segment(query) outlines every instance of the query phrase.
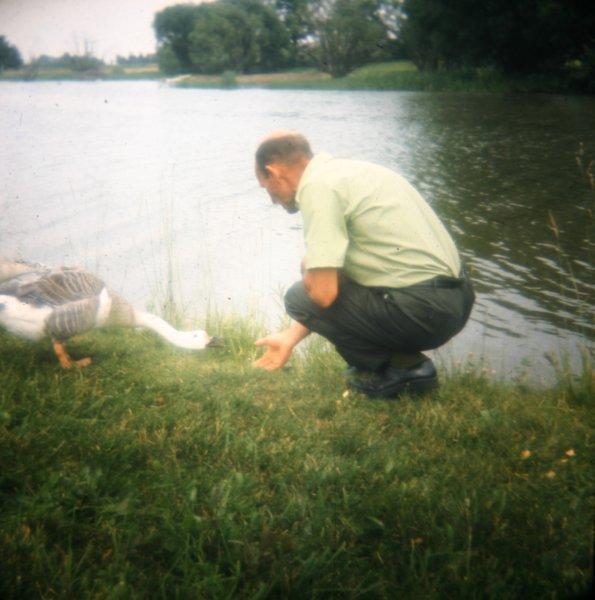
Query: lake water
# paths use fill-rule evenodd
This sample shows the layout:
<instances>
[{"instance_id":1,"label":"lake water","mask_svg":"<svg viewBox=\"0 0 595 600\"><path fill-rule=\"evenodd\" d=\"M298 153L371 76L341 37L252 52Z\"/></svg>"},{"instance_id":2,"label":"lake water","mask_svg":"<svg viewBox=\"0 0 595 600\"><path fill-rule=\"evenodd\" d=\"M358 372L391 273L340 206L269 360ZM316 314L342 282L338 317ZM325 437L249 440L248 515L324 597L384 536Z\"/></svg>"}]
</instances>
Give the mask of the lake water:
<instances>
[{"instance_id":1,"label":"lake water","mask_svg":"<svg viewBox=\"0 0 595 600\"><path fill-rule=\"evenodd\" d=\"M446 365L473 356L507 378L527 373L535 382L552 376L545 355L563 353L576 368L581 352L593 339L593 202L595 195L587 170L595 155L595 99L586 97L425 93L174 89L156 82L1 82L0 91L0 254L54 264L82 265L96 272L137 306L154 306L163 301L168 285L185 313L202 319L207 311L260 315L274 328L282 318L281 292L298 278L303 247L300 217L273 206L253 177L253 152L259 140L270 130L282 128L300 129L310 140L314 151L328 151L338 156L371 160L397 170L416 185L453 234L475 282L478 299L468 328L436 354Z\"/></svg>"}]
</instances>

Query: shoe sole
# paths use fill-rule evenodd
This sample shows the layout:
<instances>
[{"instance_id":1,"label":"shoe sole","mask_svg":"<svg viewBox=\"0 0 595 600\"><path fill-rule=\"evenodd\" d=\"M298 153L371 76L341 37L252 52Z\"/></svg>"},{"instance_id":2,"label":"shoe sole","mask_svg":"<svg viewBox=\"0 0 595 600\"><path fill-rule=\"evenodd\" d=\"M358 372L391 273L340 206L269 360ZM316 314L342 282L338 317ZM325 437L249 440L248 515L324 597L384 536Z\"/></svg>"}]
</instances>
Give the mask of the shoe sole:
<instances>
[{"instance_id":1,"label":"shoe sole","mask_svg":"<svg viewBox=\"0 0 595 600\"><path fill-rule=\"evenodd\" d=\"M419 396L430 392L436 389L439 385L437 376L432 378L420 379L409 381L390 387L380 390L370 390L365 388L365 386L359 386L352 381L351 386L355 389L371 398L375 398L394 399L402 394L407 393L413 396Z\"/></svg>"}]
</instances>

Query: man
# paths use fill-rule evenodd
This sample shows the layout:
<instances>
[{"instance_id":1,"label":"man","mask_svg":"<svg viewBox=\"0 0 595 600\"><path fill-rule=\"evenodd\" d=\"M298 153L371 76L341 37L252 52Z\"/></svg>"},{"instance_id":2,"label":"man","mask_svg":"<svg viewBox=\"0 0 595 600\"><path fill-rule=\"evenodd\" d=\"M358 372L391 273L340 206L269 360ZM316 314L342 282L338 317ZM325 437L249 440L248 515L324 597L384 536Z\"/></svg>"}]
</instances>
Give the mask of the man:
<instances>
[{"instance_id":1,"label":"man","mask_svg":"<svg viewBox=\"0 0 595 600\"><path fill-rule=\"evenodd\" d=\"M293 320L288 330L256 340L256 345L267 347L266 353L253 364L268 370L278 369L288 361L294 347L313 330L328 339L351 367L351 387L372 397L392 398L403 392L420 393L435 388L438 382L434 364L421 351L435 348L443 344L462 329L468 318L475 298L471 285L462 269L458 253L450 236L434 212L413 187L393 171L367 162L337 159L328 154L313 155L307 140L296 132L276 132L264 139L256 151L256 176L275 204L279 204L291 213L302 211L306 250L302 266L302 280L291 287L285 297L286 310Z\"/></svg>"}]
</instances>

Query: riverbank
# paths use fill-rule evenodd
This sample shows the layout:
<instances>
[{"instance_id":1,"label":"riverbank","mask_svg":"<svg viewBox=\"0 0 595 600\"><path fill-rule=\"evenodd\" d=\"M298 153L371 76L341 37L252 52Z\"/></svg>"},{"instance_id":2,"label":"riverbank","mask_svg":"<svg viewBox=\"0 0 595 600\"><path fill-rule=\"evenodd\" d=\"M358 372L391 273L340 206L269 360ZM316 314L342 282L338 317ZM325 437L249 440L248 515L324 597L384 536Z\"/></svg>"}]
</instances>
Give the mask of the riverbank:
<instances>
[{"instance_id":1,"label":"riverbank","mask_svg":"<svg viewBox=\"0 0 595 600\"><path fill-rule=\"evenodd\" d=\"M285 89L347 90L382 90L405 91L445 92L539 93L573 93L579 91L579 87L573 81L554 76L533 75L515 79L507 77L492 69L473 69L446 71L420 72L411 61L395 61L366 65L341 78L333 79L328 74L313 70L298 70L271 74L239 75L230 72L217 76L184 75L179 77L172 83L178 87L200 88L223 87Z\"/></svg>"},{"instance_id":2,"label":"riverbank","mask_svg":"<svg viewBox=\"0 0 595 600\"><path fill-rule=\"evenodd\" d=\"M585 591L592 577L592 465L593 374L589 368L574 385L562 374L558 385L545 390L489 381L472 365L443 378L442 388L432 396L389 403L346 393L340 360L322 344L315 344L286 371L271 374L252 370L253 340L261 331L250 322L223 322L212 328L226 338L226 348L195 354L178 351L144 331L95 332L72 341L69 348L74 358L91 355L95 363L83 371L61 371L48 343L29 344L0 333L0 464L2 597L54 596L135 597L285 597L344 596L391 597L568 596Z\"/></svg>"},{"instance_id":3,"label":"riverbank","mask_svg":"<svg viewBox=\"0 0 595 600\"><path fill-rule=\"evenodd\" d=\"M162 79L163 75L155 64L141 67L129 67L109 66L97 69L84 71L75 71L65 68L25 68L17 70L6 70L0 73L0 81L83 81L104 80L108 81L133 80L153 80Z\"/></svg>"},{"instance_id":4,"label":"riverbank","mask_svg":"<svg viewBox=\"0 0 595 600\"><path fill-rule=\"evenodd\" d=\"M182 75L166 78L155 65L139 68L109 67L101 71L82 73L76 73L58 69L38 71L7 71L0 75L0 80L117 80L161 79L173 86L185 88L243 88L341 90L378 90L472 92L519 93L584 93L588 91L588 85L581 81L578 73L572 77L564 77L553 75L533 75L516 78L507 77L492 69L471 69L451 71L420 72L411 61L394 61L367 65L354 71L345 77L334 79L329 75L313 69L297 69L275 73L253 74L244 75L229 71L219 75Z\"/></svg>"}]
</instances>

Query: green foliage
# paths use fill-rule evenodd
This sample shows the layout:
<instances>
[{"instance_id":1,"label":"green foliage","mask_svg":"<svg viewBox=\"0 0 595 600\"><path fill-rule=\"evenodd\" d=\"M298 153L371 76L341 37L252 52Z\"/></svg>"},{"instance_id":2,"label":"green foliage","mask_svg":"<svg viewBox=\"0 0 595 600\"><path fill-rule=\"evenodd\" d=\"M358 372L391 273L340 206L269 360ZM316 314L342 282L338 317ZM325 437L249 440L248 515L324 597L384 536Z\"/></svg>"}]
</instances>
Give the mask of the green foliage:
<instances>
[{"instance_id":1,"label":"green foliage","mask_svg":"<svg viewBox=\"0 0 595 600\"><path fill-rule=\"evenodd\" d=\"M157 60L160 71L166 74L177 74L183 72L184 70L180 62L171 45L165 44L158 49L157 56Z\"/></svg>"},{"instance_id":2,"label":"green foliage","mask_svg":"<svg viewBox=\"0 0 595 600\"><path fill-rule=\"evenodd\" d=\"M349 597L393 597L395 589L404 597L564 597L586 591L590 577L592 498L592 405L582 404L592 387L592 371L568 388L532 390L486 380L471 367L443 378L443 387L431 397L390 402L343 394L342 365L328 345L317 340L283 372L271 374L252 370L253 339L262 332L253 322L230 320L210 325L227 340L226 349L195 354L171 348L149 333L96 331L69 344L73 356L92 355L95 364L82 371L61 372L48 344L26 344L0 332L0 562L3 568L0 589L2 598L45 597Z\"/></svg>"},{"instance_id":3,"label":"green foliage","mask_svg":"<svg viewBox=\"0 0 595 600\"><path fill-rule=\"evenodd\" d=\"M450 69L454 68L492 66L512 75L562 71L570 60L585 60L595 41L595 13L582 0L531 0L523 2L516 0L487 0L481 3L470 0L454 0L448 3L437 0L404 0L404 11L407 17L400 32L412 58L421 70Z\"/></svg>"},{"instance_id":4,"label":"green foliage","mask_svg":"<svg viewBox=\"0 0 595 600\"><path fill-rule=\"evenodd\" d=\"M237 75L235 71L227 70L221 74L221 82L222 86L228 88L237 86L237 78L236 80Z\"/></svg>"},{"instance_id":5,"label":"green foliage","mask_svg":"<svg viewBox=\"0 0 595 600\"><path fill-rule=\"evenodd\" d=\"M259 71L275 70L288 64L289 54L289 37L279 18L273 9L256 0L222 0L212 3L195 6L180 5L167 8L156 15L154 23L157 38L160 43L160 62L166 72L189 72L209 74L219 73L225 70L233 70L241 73Z\"/></svg>"},{"instance_id":6,"label":"green foliage","mask_svg":"<svg viewBox=\"0 0 595 600\"><path fill-rule=\"evenodd\" d=\"M134 54L129 54L127 57L118 55L116 58L116 62L118 66L125 67L138 67L151 65L157 63L157 58L156 54L145 54L147 55L140 54L136 55Z\"/></svg>"},{"instance_id":7,"label":"green foliage","mask_svg":"<svg viewBox=\"0 0 595 600\"><path fill-rule=\"evenodd\" d=\"M289 38L289 51L288 64L291 66L302 66L308 63L308 55L305 41L311 33L311 27L308 18L308 8L309 0L275 0L275 8L287 31Z\"/></svg>"},{"instance_id":8,"label":"green foliage","mask_svg":"<svg viewBox=\"0 0 595 600\"><path fill-rule=\"evenodd\" d=\"M258 61L258 46L256 37L253 33L251 20L247 12L235 3L225 2L205 6L199 18L195 20L194 27L189 37L189 52L194 72L210 74L218 73L226 69L231 69L241 72L246 72L247 68Z\"/></svg>"},{"instance_id":9,"label":"green foliage","mask_svg":"<svg viewBox=\"0 0 595 600\"><path fill-rule=\"evenodd\" d=\"M80 56L72 56L64 55L65 62L65 66L75 72L82 72L100 69L104 64L102 60L92 55L87 54Z\"/></svg>"},{"instance_id":10,"label":"green foliage","mask_svg":"<svg viewBox=\"0 0 595 600\"><path fill-rule=\"evenodd\" d=\"M157 14L154 24L162 58L159 62L168 73L187 71L202 74L216 74L228 69L241 73L270 72L289 66L315 61L323 71L331 73L335 77L342 76L365 63L389 56L388 47L390 43L388 32L392 3L378 0L326 0L319 2L308 0L280 1L274 3L277 12L260 0L221 0L198 6L181 5L170 7Z\"/></svg>"},{"instance_id":11,"label":"green foliage","mask_svg":"<svg viewBox=\"0 0 595 600\"><path fill-rule=\"evenodd\" d=\"M10 44L4 36L0 36L0 72L4 69L17 69L21 67L23 63L19 50L15 46Z\"/></svg>"},{"instance_id":12,"label":"green foliage","mask_svg":"<svg viewBox=\"0 0 595 600\"><path fill-rule=\"evenodd\" d=\"M309 18L317 43L314 53L319 67L322 71L330 73L334 77L341 77L364 64L387 56L383 49L387 43L387 30L379 14L380 4L377 0L324 0L320 2L310 2Z\"/></svg>"},{"instance_id":13,"label":"green foliage","mask_svg":"<svg viewBox=\"0 0 595 600\"><path fill-rule=\"evenodd\" d=\"M157 40L160 46L159 55L165 54L165 62L168 66L173 64L172 55L176 59L179 71L191 71L192 65L189 53L188 38L193 28L195 19L204 10L203 6L181 4L166 8L155 15L153 25Z\"/></svg>"},{"instance_id":14,"label":"green foliage","mask_svg":"<svg viewBox=\"0 0 595 600\"><path fill-rule=\"evenodd\" d=\"M55 57L43 55L31 61L30 68L35 69L66 69L76 73L83 73L88 71L92 71L100 69L106 65L103 61L89 53L81 55L72 55L66 53L59 57Z\"/></svg>"},{"instance_id":15,"label":"green foliage","mask_svg":"<svg viewBox=\"0 0 595 600\"><path fill-rule=\"evenodd\" d=\"M260 72L275 71L288 65L289 51L289 36L278 15L273 9L259 0L224 0L238 7L248 15L252 33L258 50L254 64L249 67L248 72Z\"/></svg>"},{"instance_id":16,"label":"green foliage","mask_svg":"<svg viewBox=\"0 0 595 600\"><path fill-rule=\"evenodd\" d=\"M578 68L570 77L560 74L536 74L520 76L506 76L501 70L489 67L479 68L460 68L419 71L412 61L396 61L370 64L357 69L344 77L332 79L329 75L312 69L300 69L260 75L237 75L236 82L239 87L258 87L282 89L353 90L398 90L435 92L439 91L460 92L532 93L574 93L586 91L593 83L585 79L583 67ZM221 87L221 78L206 76L190 76L175 84L182 87Z\"/></svg>"},{"instance_id":17,"label":"green foliage","mask_svg":"<svg viewBox=\"0 0 595 600\"><path fill-rule=\"evenodd\" d=\"M546 75L560 78L570 90L593 90L593 56L595 52L595 12L583 0L486 0L482 3L471 0L284 0L219 0L208 4L171 6L157 14L154 22L163 68L168 73L188 72L210 74L232 69L238 73L272 72L288 67L314 64L334 77L343 77L362 65L392 58L411 58L421 71L446 70L461 73L466 70L471 74L477 69L492 69L509 78Z\"/></svg>"}]
</instances>

